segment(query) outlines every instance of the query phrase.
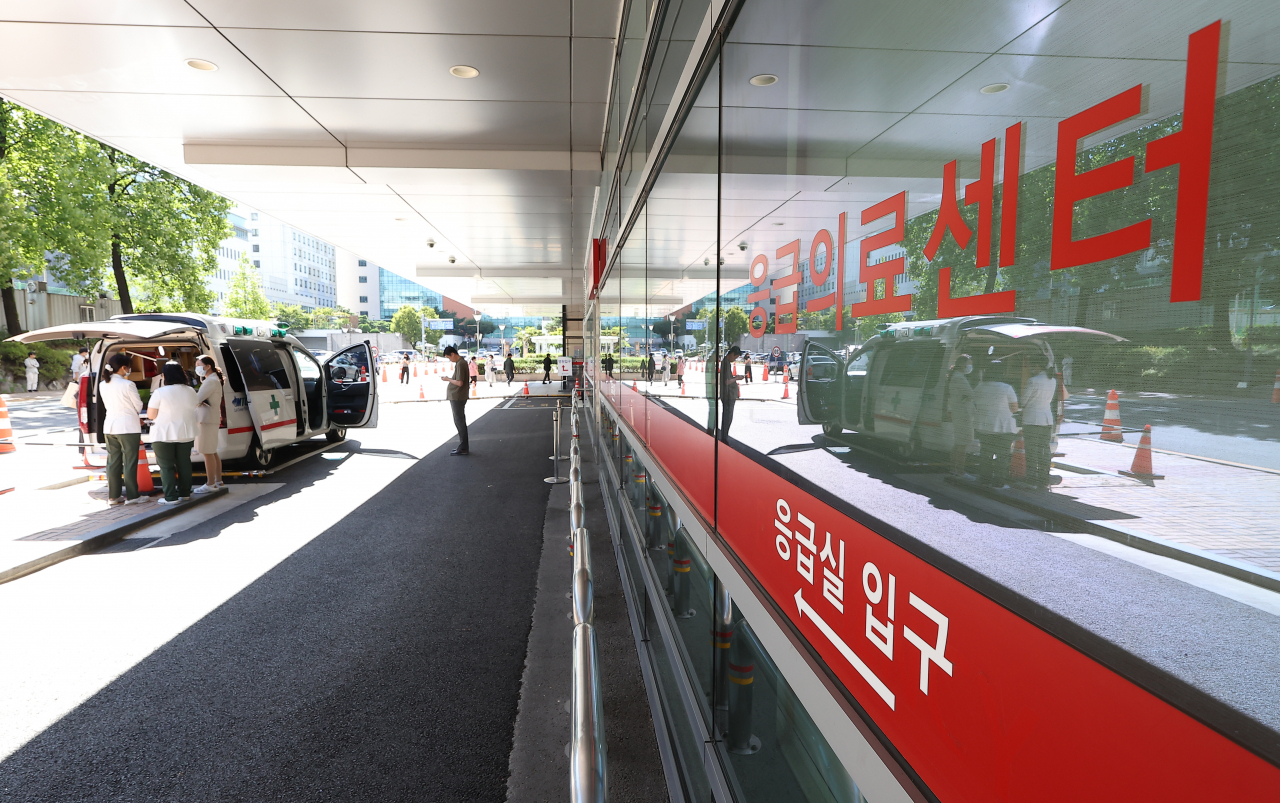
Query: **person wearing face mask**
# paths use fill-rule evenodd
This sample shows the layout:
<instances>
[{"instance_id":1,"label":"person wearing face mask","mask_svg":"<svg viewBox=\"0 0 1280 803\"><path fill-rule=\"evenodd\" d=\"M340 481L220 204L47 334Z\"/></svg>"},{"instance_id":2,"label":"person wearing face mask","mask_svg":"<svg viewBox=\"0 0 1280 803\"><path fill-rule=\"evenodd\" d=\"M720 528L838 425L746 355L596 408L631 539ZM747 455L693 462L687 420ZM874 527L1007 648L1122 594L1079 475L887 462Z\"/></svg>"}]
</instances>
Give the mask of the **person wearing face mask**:
<instances>
[{"instance_id":1,"label":"person wearing face mask","mask_svg":"<svg viewBox=\"0 0 1280 803\"><path fill-rule=\"evenodd\" d=\"M225 376L210 356L202 355L196 361L195 374L203 380L196 396L196 416L197 430L194 447L203 456L206 474L206 484L191 490L196 494L209 493L226 484L222 481L222 465L218 450L218 437L222 416L223 386L225 382Z\"/></svg>"},{"instance_id":2,"label":"person wearing face mask","mask_svg":"<svg viewBox=\"0 0 1280 803\"><path fill-rule=\"evenodd\" d=\"M951 454L951 476L977 479L965 472L968 446L974 438L973 417L973 389L968 377L973 371L972 358L967 354L961 354L956 359L949 373L947 389L948 411L953 425L954 439Z\"/></svg>"},{"instance_id":3,"label":"person wearing face mask","mask_svg":"<svg viewBox=\"0 0 1280 803\"><path fill-rule=\"evenodd\" d=\"M110 358L103 370L98 390L104 407L103 431L108 453L106 473L108 485L108 504L113 507L122 504L136 504L146 501L139 494L137 478L143 404L136 386L128 377L131 371L131 361L129 355L118 353Z\"/></svg>"}]
</instances>

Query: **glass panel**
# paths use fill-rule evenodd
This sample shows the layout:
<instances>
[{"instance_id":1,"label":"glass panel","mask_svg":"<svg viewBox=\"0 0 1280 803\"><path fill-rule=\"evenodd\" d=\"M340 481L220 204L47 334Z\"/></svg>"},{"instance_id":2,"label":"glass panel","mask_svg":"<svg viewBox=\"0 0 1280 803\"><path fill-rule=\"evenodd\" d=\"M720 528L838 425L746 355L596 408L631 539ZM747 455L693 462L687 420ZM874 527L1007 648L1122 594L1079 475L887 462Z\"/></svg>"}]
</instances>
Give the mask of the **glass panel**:
<instances>
[{"instance_id":1,"label":"glass panel","mask_svg":"<svg viewBox=\"0 0 1280 803\"><path fill-rule=\"evenodd\" d=\"M677 100L674 94L700 29L707 20L707 12L711 0L672 0L665 9L661 32L647 80L645 101L650 123L644 133L646 152L651 150L659 129L671 103Z\"/></svg>"}]
</instances>

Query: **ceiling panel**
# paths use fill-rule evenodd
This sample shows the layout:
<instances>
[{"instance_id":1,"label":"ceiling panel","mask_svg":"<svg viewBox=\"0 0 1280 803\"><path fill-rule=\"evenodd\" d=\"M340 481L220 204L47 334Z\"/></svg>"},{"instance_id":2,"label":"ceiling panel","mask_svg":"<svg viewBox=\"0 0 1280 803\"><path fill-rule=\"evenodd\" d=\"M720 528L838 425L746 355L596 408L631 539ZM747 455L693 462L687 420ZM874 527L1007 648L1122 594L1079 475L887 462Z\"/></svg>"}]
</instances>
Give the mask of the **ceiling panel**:
<instances>
[{"instance_id":1,"label":"ceiling panel","mask_svg":"<svg viewBox=\"0 0 1280 803\"><path fill-rule=\"evenodd\" d=\"M358 4L345 0L207 0L192 0L192 4L218 26L257 28L306 28L318 30L419 32L428 33L569 36L570 0L469 0L465 3L427 2L420 0L362 0Z\"/></svg>"},{"instance_id":2,"label":"ceiling panel","mask_svg":"<svg viewBox=\"0 0 1280 803\"><path fill-rule=\"evenodd\" d=\"M471 100L569 101L568 62L568 39L547 37L459 36L420 34L231 29L223 32L291 95L306 97L393 98ZM452 65L469 65L481 71L477 79L459 79L447 72Z\"/></svg>"},{"instance_id":3,"label":"ceiling panel","mask_svg":"<svg viewBox=\"0 0 1280 803\"><path fill-rule=\"evenodd\" d=\"M196 28L12 23L0 21L0 40L6 44L0 51L0 89L31 89L82 92L120 92L174 94L280 96L280 90L212 28ZM185 65L188 58L208 59L219 66L217 71L199 71Z\"/></svg>"},{"instance_id":4,"label":"ceiling panel","mask_svg":"<svg viewBox=\"0 0 1280 803\"><path fill-rule=\"evenodd\" d=\"M164 26L208 26L200 15L182 0L95 0L91 3L80 0L42 0L35 2L28 0L0 0L0 19L11 20L75 23L159 25Z\"/></svg>"},{"instance_id":5,"label":"ceiling panel","mask_svg":"<svg viewBox=\"0 0 1280 803\"><path fill-rule=\"evenodd\" d=\"M608 97L611 61L615 43L610 39L574 39L572 49L572 98L573 102L607 103Z\"/></svg>"},{"instance_id":6,"label":"ceiling panel","mask_svg":"<svg viewBox=\"0 0 1280 803\"><path fill-rule=\"evenodd\" d=\"M293 143L334 142L328 133L289 98L239 95L193 95L7 90L5 95L54 119L69 121L101 138L172 138L184 143L243 141L258 143L287 142Z\"/></svg>"},{"instance_id":7,"label":"ceiling panel","mask_svg":"<svg viewBox=\"0 0 1280 803\"><path fill-rule=\"evenodd\" d=\"M545 102L425 100L342 98L300 98L298 102L340 140L351 147L374 147L387 144L447 148L533 150L567 150L569 141L570 104Z\"/></svg>"}]
</instances>

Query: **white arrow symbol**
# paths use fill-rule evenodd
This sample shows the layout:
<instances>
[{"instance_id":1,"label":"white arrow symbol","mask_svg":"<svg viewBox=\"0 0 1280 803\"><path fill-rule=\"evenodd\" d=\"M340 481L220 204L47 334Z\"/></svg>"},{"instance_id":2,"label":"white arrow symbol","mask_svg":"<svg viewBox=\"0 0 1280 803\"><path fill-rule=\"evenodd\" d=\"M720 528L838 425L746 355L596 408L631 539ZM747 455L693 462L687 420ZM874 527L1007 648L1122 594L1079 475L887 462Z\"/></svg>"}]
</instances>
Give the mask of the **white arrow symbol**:
<instances>
[{"instance_id":1,"label":"white arrow symbol","mask_svg":"<svg viewBox=\"0 0 1280 803\"><path fill-rule=\"evenodd\" d=\"M802 591L798 590L795 596L796 603L801 617L808 615L814 623L862 677L877 693L892 711L895 707L895 696L888 688L864 663L802 597Z\"/></svg>"}]
</instances>

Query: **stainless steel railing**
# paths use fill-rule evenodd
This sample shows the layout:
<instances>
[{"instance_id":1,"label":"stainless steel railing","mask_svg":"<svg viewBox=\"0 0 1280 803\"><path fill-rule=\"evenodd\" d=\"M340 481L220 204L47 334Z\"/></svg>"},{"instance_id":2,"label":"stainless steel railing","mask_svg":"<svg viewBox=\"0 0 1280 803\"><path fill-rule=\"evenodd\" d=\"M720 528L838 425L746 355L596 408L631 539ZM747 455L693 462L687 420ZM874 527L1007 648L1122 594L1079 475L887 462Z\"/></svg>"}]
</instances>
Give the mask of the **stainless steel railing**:
<instances>
[{"instance_id":1,"label":"stainless steel railing","mask_svg":"<svg viewBox=\"0 0 1280 803\"><path fill-rule=\"evenodd\" d=\"M581 400L575 392L571 408L570 487L570 538L573 554L572 596L574 624L572 655L572 683L571 706L572 735L570 746L570 787L572 803L604 803L607 799L607 759L597 643L594 627L593 590L589 533L585 528L579 435Z\"/></svg>"}]
</instances>

